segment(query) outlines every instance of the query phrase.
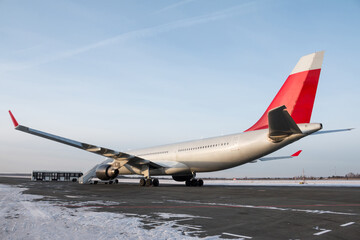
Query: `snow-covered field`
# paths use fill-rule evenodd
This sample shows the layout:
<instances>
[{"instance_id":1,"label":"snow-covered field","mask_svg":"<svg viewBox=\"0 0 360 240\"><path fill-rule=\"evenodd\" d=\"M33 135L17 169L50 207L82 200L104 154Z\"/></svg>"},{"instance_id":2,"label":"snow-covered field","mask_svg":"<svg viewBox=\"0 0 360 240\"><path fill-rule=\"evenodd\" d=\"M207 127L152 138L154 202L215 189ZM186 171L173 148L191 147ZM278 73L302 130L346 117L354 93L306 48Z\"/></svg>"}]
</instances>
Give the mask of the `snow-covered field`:
<instances>
[{"instance_id":1,"label":"snow-covered field","mask_svg":"<svg viewBox=\"0 0 360 240\"><path fill-rule=\"evenodd\" d=\"M96 211L92 206L107 205L116 205L120 202L101 201L71 202L71 206L79 206L79 208L70 208L64 207L64 203L59 201L44 201L42 196L26 194L21 193L27 189L1 184L0 185L0 239L83 239L172 239L198 239L195 236L203 231L201 226L191 225L185 224L184 220L193 219L198 219L203 217L184 214L173 214L162 212L153 212L152 216L144 215L103 212ZM299 184L300 181L280 180L235 180L231 181L217 180L209 180L205 182L208 185L229 185L252 186L256 185L273 186L335 186L360 187L360 181L346 181L330 180L306 181L306 184ZM132 182L137 183L138 179L121 179L122 182ZM168 183L172 184L176 183L174 180L162 180L161 183ZM221 239L221 236L212 236L204 239ZM67 195L68 199L77 198L77 196ZM254 208L257 206L246 206L241 207ZM314 210L296 210L299 211L310 211L314 212ZM91 207L82 208L83 205Z\"/></svg>"},{"instance_id":2,"label":"snow-covered field","mask_svg":"<svg viewBox=\"0 0 360 240\"><path fill-rule=\"evenodd\" d=\"M206 181L206 184L213 185L245 185L243 186L250 185L283 186L329 186L334 187L339 186L346 187L360 187L360 180L305 180L304 184L303 181L301 180L230 180L226 181L222 180L211 180L210 182Z\"/></svg>"},{"instance_id":3,"label":"snow-covered field","mask_svg":"<svg viewBox=\"0 0 360 240\"><path fill-rule=\"evenodd\" d=\"M360 180L350 180L342 179L344 180L334 179L310 180L305 180L305 183L302 179L294 180L275 180L271 179L267 180L241 180L235 179L237 180L204 180L204 185L221 185L244 186L317 186L340 187L360 187ZM170 178L168 179L160 179L160 184L169 184L184 185L184 182L177 182ZM122 178L118 180L120 184L122 182L127 183L138 183L140 179L134 178ZM32 178L28 175L24 175L20 176L18 175L4 174L1 176L5 177L24 178L28 179Z\"/></svg>"},{"instance_id":4,"label":"snow-covered field","mask_svg":"<svg viewBox=\"0 0 360 240\"><path fill-rule=\"evenodd\" d=\"M191 230L194 234L197 230L196 227L182 225L178 221L184 218L199 218L195 216L181 214L157 213L157 221L154 221L153 217L133 214L123 214L104 212L97 212L80 208L70 208L62 207L46 201L37 201L43 197L21 193L26 189L0 184L0 239L25 239L29 240L34 239L192 239L196 238L188 235ZM219 236L212 236L205 239L219 239ZM107 205L113 203L103 202L95 203ZM148 224L141 220L149 219ZM86 204L94 204L92 201Z\"/></svg>"},{"instance_id":5,"label":"snow-covered field","mask_svg":"<svg viewBox=\"0 0 360 240\"><path fill-rule=\"evenodd\" d=\"M306 180L303 184L301 180L204 180L204 185L221 185L244 186L319 186L340 187L360 187L360 180ZM171 179L160 179L160 184L177 184L184 185L184 182L177 182ZM119 182L139 183L139 180L137 179L120 179Z\"/></svg>"}]
</instances>

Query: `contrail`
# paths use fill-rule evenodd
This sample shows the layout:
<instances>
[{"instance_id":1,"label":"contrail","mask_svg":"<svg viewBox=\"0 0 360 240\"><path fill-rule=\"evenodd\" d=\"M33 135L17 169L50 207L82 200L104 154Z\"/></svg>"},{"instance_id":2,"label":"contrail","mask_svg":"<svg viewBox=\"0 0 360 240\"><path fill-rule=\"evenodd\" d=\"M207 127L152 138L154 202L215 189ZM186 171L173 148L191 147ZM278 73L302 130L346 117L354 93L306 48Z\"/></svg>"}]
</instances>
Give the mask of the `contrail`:
<instances>
[{"instance_id":1,"label":"contrail","mask_svg":"<svg viewBox=\"0 0 360 240\"><path fill-rule=\"evenodd\" d=\"M173 4L167 6L159 10L158 10L151 14L152 15L154 15L165 12L178 7L189 3L194 1L196 0L182 0L184 1L179 1Z\"/></svg>"},{"instance_id":2,"label":"contrail","mask_svg":"<svg viewBox=\"0 0 360 240\"><path fill-rule=\"evenodd\" d=\"M0 68L2 72L6 71L26 69L63 59L69 58L91 50L123 41L126 41L132 39L139 39L154 36L162 33L181 28L190 27L196 25L202 24L234 16L243 13L247 6L255 4L253 2L250 2L243 4L223 10L199 16L191 17L160 25L136 30L120 34L114 37L109 38L71 50L65 51L56 55L50 56L43 59L35 62L11 64L0 64Z\"/></svg>"}]
</instances>

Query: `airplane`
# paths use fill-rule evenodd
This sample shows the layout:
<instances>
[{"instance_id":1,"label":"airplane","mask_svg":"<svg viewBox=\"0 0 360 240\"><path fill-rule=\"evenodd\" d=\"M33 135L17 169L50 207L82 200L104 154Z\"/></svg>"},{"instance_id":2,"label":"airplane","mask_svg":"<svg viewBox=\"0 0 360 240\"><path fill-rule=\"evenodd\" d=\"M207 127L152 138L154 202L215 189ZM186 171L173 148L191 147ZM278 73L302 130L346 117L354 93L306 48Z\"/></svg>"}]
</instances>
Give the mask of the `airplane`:
<instances>
[{"instance_id":1,"label":"airplane","mask_svg":"<svg viewBox=\"0 0 360 240\"><path fill-rule=\"evenodd\" d=\"M280 157L264 157L282 148L311 134L352 130L347 129L320 131L323 127L321 123L310 123L315 98L324 55L324 50L301 57L281 88L259 120L252 126L243 132L234 134L178 143L147 148L124 152L110 149L65 138L30 128L19 124L9 109L9 113L16 130L21 131L58 142L106 157L105 161L95 166L78 181L82 183L90 183L90 179L96 176L100 180L112 182L119 175L137 174L143 176L140 180L140 186L159 186L159 180L152 176L171 175L175 181L184 181L186 186L203 186L203 179L196 179L196 173L217 171L231 168L251 162L290 158L298 156L301 150L290 156Z\"/></svg>"}]
</instances>

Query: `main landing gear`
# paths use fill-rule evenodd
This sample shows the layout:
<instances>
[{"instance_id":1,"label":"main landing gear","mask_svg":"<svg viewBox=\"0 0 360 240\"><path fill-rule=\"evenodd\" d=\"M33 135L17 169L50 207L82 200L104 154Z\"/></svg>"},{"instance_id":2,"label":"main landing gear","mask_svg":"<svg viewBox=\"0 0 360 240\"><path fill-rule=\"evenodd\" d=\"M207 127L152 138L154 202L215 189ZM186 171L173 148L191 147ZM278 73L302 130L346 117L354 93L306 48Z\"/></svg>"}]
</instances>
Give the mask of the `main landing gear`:
<instances>
[{"instance_id":1,"label":"main landing gear","mask_svg":"<svg viewBox=\"0 0 360 240\"><path fill-rule=\"evenodd\" d=\"M152 186L156 187L159 186L159 180L156 178L150 178L144 179L146 178L141 178L139 184L141 186Z\"/></svg>"},{"instance_id":2,"label":"main landing gear","mask_svg":"<svg viewBox=\"0 0 360 240\"><path fill-rule=\"evenodd\" d=\"M204 183L202 179L198 179L195 178L187 180L185 182L186 187L187 186L199 186L199 187L203 186Z\"/></svg>"}]
</instances>

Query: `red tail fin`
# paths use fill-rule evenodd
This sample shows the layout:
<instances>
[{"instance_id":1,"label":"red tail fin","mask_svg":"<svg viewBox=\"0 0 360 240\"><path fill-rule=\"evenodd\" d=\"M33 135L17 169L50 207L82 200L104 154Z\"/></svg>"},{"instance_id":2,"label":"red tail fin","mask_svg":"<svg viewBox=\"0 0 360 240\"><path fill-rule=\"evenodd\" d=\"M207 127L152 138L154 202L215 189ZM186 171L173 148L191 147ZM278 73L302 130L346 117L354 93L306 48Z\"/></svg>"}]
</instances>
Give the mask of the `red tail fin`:
<instances>
[{"instance_id":1,"label":"red tail fin","mask_svg":"<svg viewBox=\"0 0 360 240\"><path fill-rule=\"evenodd\" d=\"M295 67L273 100L260 119L250 128L245 131L250 131L268 128L268 113L270 110L280 106L285 105L289 113L297 124L310 122L313 107L317 88L324 54L324 50L304 56L300 59Z\"/></svg>"}]
</instances>

